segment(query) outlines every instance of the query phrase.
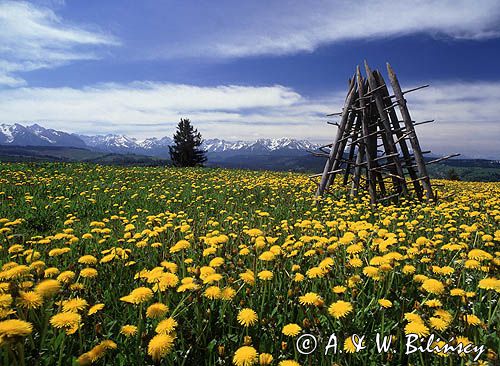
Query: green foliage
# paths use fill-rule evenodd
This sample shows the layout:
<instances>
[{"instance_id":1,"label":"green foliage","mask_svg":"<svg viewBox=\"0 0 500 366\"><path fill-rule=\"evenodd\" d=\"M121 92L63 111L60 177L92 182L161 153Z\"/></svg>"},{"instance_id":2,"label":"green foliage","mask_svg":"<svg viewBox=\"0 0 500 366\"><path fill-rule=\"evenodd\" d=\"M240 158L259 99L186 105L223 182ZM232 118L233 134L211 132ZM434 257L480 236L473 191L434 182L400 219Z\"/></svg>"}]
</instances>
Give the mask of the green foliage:
<instances>
[{"instance_id":1,"label":"green foliage","mask_svg":"<svg viewBox=\"0 0 500 366\"><path fill-rule=\"evenodd\" d=\"M199 148L203 142L201 135L197 130L193 128L189 119L181 119L178 125L176 133L174 135L174 145L169 147L170 156L174 166L181 167L189 167L202 166L207 160L205 151Z\"/></svg>"}]
</instances>

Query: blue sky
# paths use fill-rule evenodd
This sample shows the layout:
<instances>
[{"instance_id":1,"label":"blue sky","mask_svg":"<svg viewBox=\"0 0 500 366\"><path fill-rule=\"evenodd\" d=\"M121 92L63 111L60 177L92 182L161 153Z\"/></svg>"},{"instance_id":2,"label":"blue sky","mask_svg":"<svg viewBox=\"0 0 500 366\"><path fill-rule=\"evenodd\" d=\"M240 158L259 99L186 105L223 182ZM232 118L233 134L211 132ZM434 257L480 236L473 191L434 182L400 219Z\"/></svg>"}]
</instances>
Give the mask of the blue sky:
<instances>
[{"instance_id":1,"label":"blue sky","mask_svg":"<svg viewBox=\"0 0 500 366\"><path fill-rule=\"evenodd\" d=\"M419 127L420 144L436 153L461 152L466 156L500 158L498 143L500 139L500 3L496 1L367 1L259 1L77 0L0 1L0 123L37 122L47 127L80 133L122 133L140 138L171 135L180 117L189 117L206 138L218 137L232 140L283 137L303 138L322 143L333 138L336 129L325 124L325 113L340 111L347 86L347 79L364 59L385 73L385 61L391 62L405 88L430 83L431 87L407 96L415 120L436 119L436 123Z\"/></svg>"}]
</instances>

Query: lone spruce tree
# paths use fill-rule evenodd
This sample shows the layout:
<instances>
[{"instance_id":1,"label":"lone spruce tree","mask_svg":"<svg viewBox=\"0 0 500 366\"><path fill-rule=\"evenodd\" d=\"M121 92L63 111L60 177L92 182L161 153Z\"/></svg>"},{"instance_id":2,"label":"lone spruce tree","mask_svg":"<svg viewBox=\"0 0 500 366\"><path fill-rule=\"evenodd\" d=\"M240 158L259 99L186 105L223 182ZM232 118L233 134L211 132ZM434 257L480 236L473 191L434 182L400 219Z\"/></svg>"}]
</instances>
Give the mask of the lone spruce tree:
<instances>
[{"instance_id":1,"label":"lone spruce tree","mask_svg":"<svg viewBox=\"0 0 500 366\"><path fill-rule=\"evenodd\" d=\"M203 166L203 163L207 161L205 150L199 148L203 141L201 135L197 130L193 128L189 119L182 119L182 117L177 127L177 131L174 135L174 145L169 147L170 156L174 166L181 167L186 167Z\"/></svg>"}]
</instances>

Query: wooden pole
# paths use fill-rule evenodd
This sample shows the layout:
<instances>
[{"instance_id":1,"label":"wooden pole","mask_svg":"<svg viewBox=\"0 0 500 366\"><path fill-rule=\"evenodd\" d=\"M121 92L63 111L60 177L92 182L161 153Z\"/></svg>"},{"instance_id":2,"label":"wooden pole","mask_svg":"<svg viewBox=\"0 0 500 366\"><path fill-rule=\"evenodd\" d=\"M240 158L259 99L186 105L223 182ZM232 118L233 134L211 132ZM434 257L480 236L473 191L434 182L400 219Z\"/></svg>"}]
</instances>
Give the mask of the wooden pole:
<instances>
[{"instance_id":1,"label":"wooden pole","mask_svg":"<svg viewBox=\"0 0 500 366\"><path fill-rule=\"evenodd\" d=\"M410 176L413 181L414 188L418 198L420 201L422 198L422 190L419 182L415 181L418 177L416 171L411 167L412 163L408 146L405 139L405 135L415 133L412 131L408 131L404 133L401 131L398 117L394 109L389 109L388 114L391 121L393 130L398 139L394 143L399 143L401 150L408 172ZM376 71L375 76L379 85L384 85L380 92L386 104L390 104L390 99L385 98L389 96L389 92L386 86L385 87L385 82L380 72Z\"/></svg>"},{"instance_id":2,"label":"wooden pole","mask_svg":"<svg viewBox=\"0 0 500 366\"><path fill-rule=\"evenodd\" d=\"M411 117L407 108L403 93L396 75L389 63L387 63L387 69L392 87L393 90L407 131L413 132L409 136L409 137L416 163L419 178L423 178L422 183L426 196L427 200L433 199L432 188L423 157L421 148L417 137L414 131L414 128Z\"/></svg>"},{"instance_id":3,"label":"wooden pole","mask_svg":"<svg viewBox=\"0 0 500 366\"><path fill-rule=\"evenodd\" d=\"M336 142L341 139L344 133L348 119L349 115L349 109L354 100L356 88L353 77L347 97L345 101L339 128L338 129L336 138L324 168L320 182L316 193L316 197L322 195L327 187L327 184L329 176L328 172L332 171L332 167L334 163L334 159L337 153L336 149L338 147Z\"/></svg>"},{"instance_id":4,"label":"wooden pole","mask_svg":"<svg viewBox=\"0 0 500 366\"><path fill-rule=\"evenodd\" d=\"M389 155L397 152L394 142L389 122L389 118L387 114L380 90L379 90L373 94L376 106L380 117L380 123L385 131L386 132L382 136L385 146L386 153ZM367 62L365 60L365 66L368 82L372 90L378 87L377 82ZM397 191L406 194L407 190L405 181L401 181L396 178L393 178L393 183ZM396 175L404 176L401 164L397 157L390 158L395 164Z\"/></svg>"}]
</instances>

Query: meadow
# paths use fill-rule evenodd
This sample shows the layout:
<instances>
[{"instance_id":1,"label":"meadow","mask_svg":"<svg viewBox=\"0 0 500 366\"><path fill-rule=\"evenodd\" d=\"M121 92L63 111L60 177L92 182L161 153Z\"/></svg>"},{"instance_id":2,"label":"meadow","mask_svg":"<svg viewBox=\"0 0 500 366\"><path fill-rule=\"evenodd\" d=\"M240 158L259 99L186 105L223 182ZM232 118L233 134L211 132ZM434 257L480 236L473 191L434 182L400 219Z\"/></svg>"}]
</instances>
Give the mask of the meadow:
<instances>
[{"instance_id":1,"label":"meadow","mask_svg":"<svg viewBox=\"0 0 500 366\"><path fill-rule=\"evenodd\" d=\"M436 204L410 201L371 208L367 197L347 201L340 187L334 186L335 193L317 202L314 198L315 185L303 174L214 169L186 169L155 167L115 167L81 164L0 164L0 365L282 365L491 365L498 364L499 345L500 183L440 181L440 199ZM474 352L405 352L408 334L417 334L424 346L431 335L441 338L429 346L484 345L477 361ZM307 354L297 348L299 336L313 334L319 343L315 351ZM379 353L374 343L377 334L392 335L391 351ZM324 352L333 332L339 341L336 351ZM357 349L352 334L365 335L365 349Z\"/></svg>"}]
</instances>

